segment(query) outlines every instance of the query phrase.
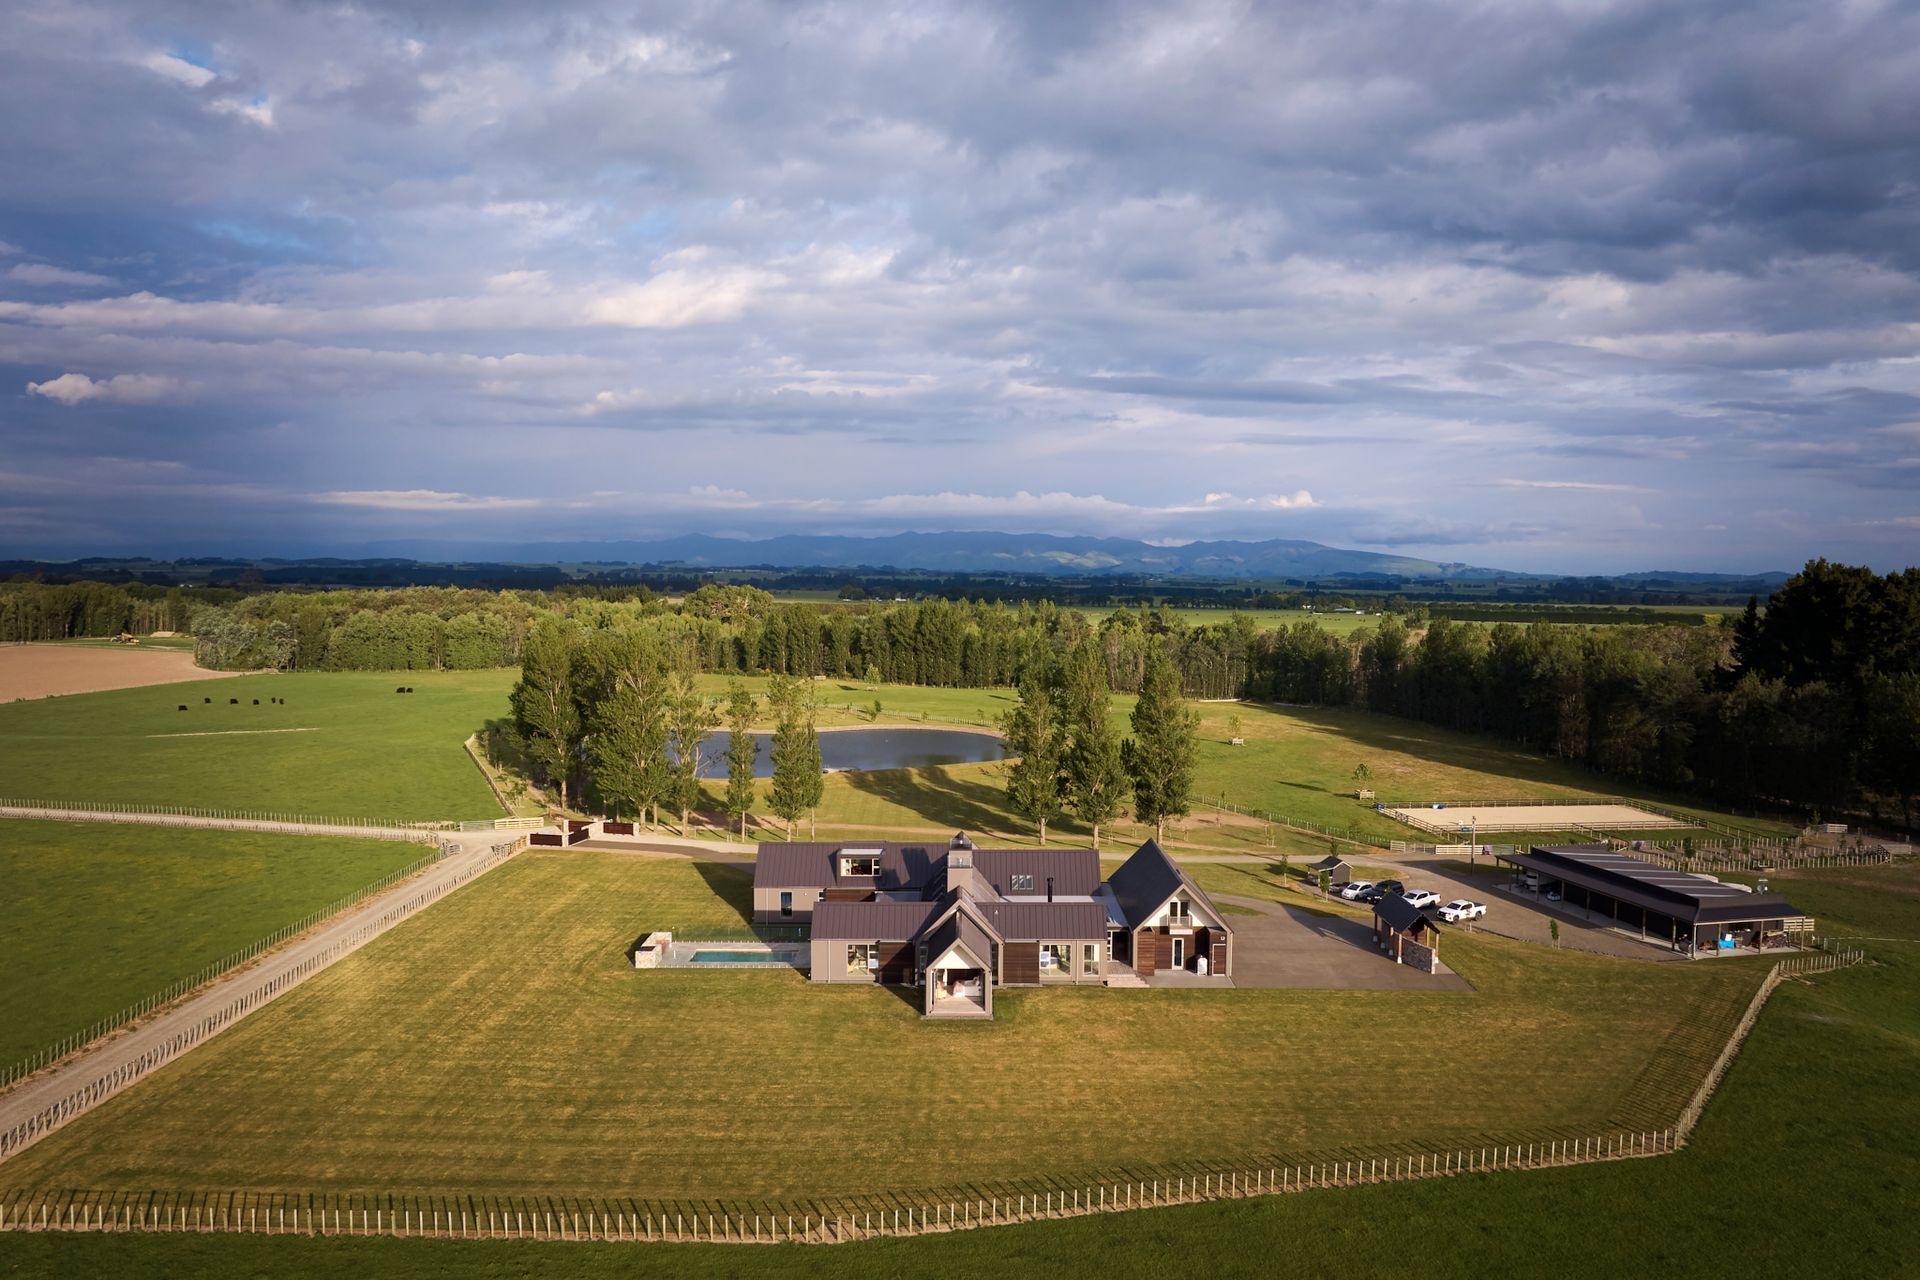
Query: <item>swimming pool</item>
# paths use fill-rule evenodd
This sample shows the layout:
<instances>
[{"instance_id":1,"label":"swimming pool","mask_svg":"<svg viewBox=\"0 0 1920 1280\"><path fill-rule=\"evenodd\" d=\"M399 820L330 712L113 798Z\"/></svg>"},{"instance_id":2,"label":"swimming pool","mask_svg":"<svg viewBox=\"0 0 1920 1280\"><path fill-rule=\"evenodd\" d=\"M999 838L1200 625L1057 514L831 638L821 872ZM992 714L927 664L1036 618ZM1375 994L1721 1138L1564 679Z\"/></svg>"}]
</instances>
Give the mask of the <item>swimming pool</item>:
<instances>
[{"instance_id":1,"label":"swimming pool","mask_svg":"<svg viewBox=\"0 0 1920 1280\"><path fill-rule=\"evenodd\" d=\"M690 956L689 963L697 965L727 965L770 964L783 963L780 957L768 951L697 950Z\"/></svg>"}]
</instances>

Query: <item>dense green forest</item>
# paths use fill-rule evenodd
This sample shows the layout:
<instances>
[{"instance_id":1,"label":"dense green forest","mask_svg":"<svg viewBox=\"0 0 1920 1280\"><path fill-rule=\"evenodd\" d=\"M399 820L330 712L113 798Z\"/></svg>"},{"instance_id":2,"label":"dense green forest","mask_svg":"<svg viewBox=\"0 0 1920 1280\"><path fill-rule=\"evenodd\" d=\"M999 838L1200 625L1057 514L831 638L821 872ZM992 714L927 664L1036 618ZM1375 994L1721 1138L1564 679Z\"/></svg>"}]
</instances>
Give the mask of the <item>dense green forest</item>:
<instances>
[{"instance_id":1,"label":"dense green forest","mask_svg":"<svg viewBox=\"0 0 1920 1280\"><path fill-rule=\"evenodd\" d=\"M709 671L857 677L931 686L1011 687L1038 657L1058 657L1091 637L1115 691L1138 692L1151 649L1168 656L1188 696L1369 708L1465 730L1492 733L1635 783L1700 791L1737 806L1783 804L1830 812L1882 801L1908 815L1920 785L1920 569L1890 575L1815 560L1774 594L1766 608L1705 625L1610 627L1464 622L1409 610L1347 637L1307 620L1265 630L1243 614L1197 625L1171 609L1141 606L1096 619L1047 603L908 601L781 602L751 586L708 585L670 602L639 586L493 592L452 588L241 593L96 584L0 584L0 639L37 639L149 629L191 629L207 667L361 670L468 669L517 664L536 621L553 617L588 632L635 633Z\"/></svg>"}]
</instances>

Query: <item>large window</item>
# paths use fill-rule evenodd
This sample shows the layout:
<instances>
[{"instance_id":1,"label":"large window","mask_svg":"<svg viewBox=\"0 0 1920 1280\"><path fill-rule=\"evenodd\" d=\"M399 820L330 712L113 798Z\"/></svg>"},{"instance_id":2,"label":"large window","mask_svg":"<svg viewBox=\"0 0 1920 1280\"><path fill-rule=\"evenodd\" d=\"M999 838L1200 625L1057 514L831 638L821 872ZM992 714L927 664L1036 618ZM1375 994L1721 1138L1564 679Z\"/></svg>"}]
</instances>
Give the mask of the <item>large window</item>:
<instances>
[{"instance_id":1,"label":"large window","mask_svg":"<svg viewBox=\"0 0 1920 1280\"><path fill-rule=\"evenodd\" d=\"M880 873L880 857L872 855L842 856L841 863L841 875L851 877L877 877Z\"/></svg>"},{"instance_id":2,"label":"large window","mask_svg":"<svg viewBox=\"0 0 1920 1280\"><path fill-rule=\"evenodd\" d=\"M1085 943L1083 947L1083 971L1088 973L1097 972L1101 959L1102 946L1098 943Z\"/></svg>"},{"instance_id":3,"label":"large window","mask_svg":"<svg viewBox=\"0 0 1920 1280\"><path fill-rule=\"evenodd\" d=\"M850 976L867 976L877 967L874 944L848 944L846 948L846 973Z\"/></svg>"},{"instance_id":4,"label":"large window","mask_svg":"<svg viewBox=\"0 0 1920 1280\"><path fill-rule=\"evenodd\" d=\"M1012 873L1009 879L1009 892L1014 893L1032 892L1034 888L1034 875L1030 873Z\"/></svg>"},{"instance_id":5,"label":"large window","mask_svg":"<svg viewBox=\"0 0 1920 1280\"><path fill-rule=\"evenodd\" d=\"M1042 944L1039 955L1039 964L1042 975L1067 976L1071 975L1071 950L1069 944Z\"/></svg>"},{"instance_id":6,"label":"large window","mask_svg":"<svg viewBox=\"0 0 1920 1280\"><path fill-rule=\"evenodd\" d=\"M1175 898L1168 904L1168 919L1172 922L1191 922L1191 907L1181 899Z\"/></svg>"},{"instance_id":7,"label":"large window","mask_svg":"<svg viewBox=\"0 0 1920 1280\"><path fill-rule=\"evenodd\" d=\"M781 891L779 900L781 916L791 916L793 912L793 893L789 891Z\"/></svg>"}]
</instances>

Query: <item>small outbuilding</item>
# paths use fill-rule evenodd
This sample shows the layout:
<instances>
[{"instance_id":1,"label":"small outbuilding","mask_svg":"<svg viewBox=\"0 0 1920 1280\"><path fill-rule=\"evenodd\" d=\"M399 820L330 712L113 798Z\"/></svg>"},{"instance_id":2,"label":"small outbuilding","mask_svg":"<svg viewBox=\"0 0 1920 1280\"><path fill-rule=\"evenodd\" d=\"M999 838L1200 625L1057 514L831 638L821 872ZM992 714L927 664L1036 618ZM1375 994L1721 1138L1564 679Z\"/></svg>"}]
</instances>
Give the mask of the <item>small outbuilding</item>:
<instances>
[{"instance_id":1,"label":"small outbuilding","mask_svg":"<svg viewBox=\"0 0 1920 1280\"><path fill-rule=\"evenodd\" d=\"M1402 894L1394 894L1374 903L1376 938L1379 947L1398 964L1406 964L1429 973L1437 972L1440 920L1430 909L1415 906Z\"/></svg>"},{"instance_id":2,"label":"small outbuilding","mask_svg":"<svg viewBox=\"0 0 1920 1280\"><path fill-rule=\"evenodd\" d=\"M1353 878L1351 865L1345 860L1334 855L1330 855L1317 862L1309 865L1307 869L1316 882L1322 872L1330 873L1330 884L1341 884L1350 882Z\"/></svg>"}]
</instances>

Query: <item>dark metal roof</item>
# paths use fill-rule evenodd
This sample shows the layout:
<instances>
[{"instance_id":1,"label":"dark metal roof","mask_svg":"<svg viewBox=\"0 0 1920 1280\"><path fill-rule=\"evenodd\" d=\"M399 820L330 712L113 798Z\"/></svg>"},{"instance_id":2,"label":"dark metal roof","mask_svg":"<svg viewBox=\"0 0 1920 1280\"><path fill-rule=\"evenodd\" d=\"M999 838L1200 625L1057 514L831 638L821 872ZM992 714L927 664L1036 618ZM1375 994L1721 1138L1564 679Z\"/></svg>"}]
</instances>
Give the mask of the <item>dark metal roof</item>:
<instances>
[{"instance_id":1,"label":"dark metal roof","mask_svg":"<svg viewBox=\"0 0 1920 1280\"><path fill-rule=\"evenodd\" d=\"M811 919L811 934L815 938L886 941L906 941L918 936L940 909L939 903L912 901L886 901L846 902L824 901L814 907Z\"/></svg>"},{"instance_id":2,"label":"dark metal roof","mask_svg":"<svg viewBox=\"0 0 1920 1280\"><path fill-rule=\"evenodd\" d=\"M1115 899L1130 925L1137 925L1162 905L1182 886L1183 878L1179 868L1159 847L1154 840L1149 839L1109 877L1108 882Z\"/></svg>"},{"instance_id":3,"label":"dark metal roof","mask_svg":"<svg viewBox=\"0 0 1920 1280\"><path fill-rule=\"evenodd\" d=\"M1657 866L1613 851L1607 845L1534 846L1528 854L1502 855L1502 861L1686 922L1701 924L1746 923L1800 916L1801 912L1777 894L1754 892L1702 876Z\"/></svg>"},{"instance_id":4,"label":"dark metal roof","mask_svg":"<svg viewBox=\"0 0 1920 1280\"><path fill-rule=\"evenodd\" d=\"M814 907L811 924L813 937L827 939L905 941L918 938L954 903L951 895L938 902L892 901L854 902L821 902ZM971 907L1005 941L1052 941L1103 940L1107 933L1106 913L1099 903L1089 901L1013 903L969 900L962 912Z\"/></svg>"},{"instance_id":5,"label":"dark metal roof","mask_svg":"<svg viewBox=\"0 0 1920 1280\"><path fill-rule=\"evenodd\" d=\"M927 958L930 965L957 942L964 946L968 952L984 964L991 964L993 940L967 913L961 912L948 917L927 936Z\"/></svg>"},{"instance_id":6,"label":"dark metal roof","mask_svg":"<svg viewBox=\"0 0 1920 1280\"><path fill-rule=\"evenodd\" d=\"M1415 907L1404 895L1396 893L1373 904L1373 913L1395 931L1405 933L1422 922L1438 929L1441 921L1429 908Z\"/></svg>"},{"instance_id":7,"label":"dark metal roof","mask_svg":"<svg viewBox=\"0 0 1920 1280\"><path fill-rule=\"evenodd\" d=\"M764 843L759 847L754 878L756 888L785 888L871 887L885 891L922 888L931 878L937 864L945 858L946 848L927 842L840 841ZM881 862L880 877L840 877L838 854L878 851Z\"/></svg>"},{"instance_id":8,"label":"dark metal roof","mask_svg":"<svg viewBox=\"0 0 1920 1280\"><path fill-rule=\"evenodd\" d=\"M1107 938L1108 926L1105 909L1097 902L1012 903L987 901L973 904L993 929L1008 941L1098 941Z\"/></svg>"},{"instance_id":9,"label":"dark metal roof","mask_svg":"<svg viewBox=\"0 0 1920 1280\"><path fill-rule=\"evenodd\" d=\"M1311 865L1308 869L1316 871L1325 870L1329 871L1342 868L1350 869L1350 865L1346 859L1334 855L1330 855Z\"/></svg>"},{"instance_id":10,"label":"dark metal roof","mask_svg":"<svg viewBox=\"0 0 1920 1280\"><path fill-rule=\"evenodd\" d=\"M755 887L768 889L866 887L888 892L920 890L931 898L945 893L947 847L926 842L845 841L764 843L760 846L754 874ZM976 871L1000 894L1012 893L1010 876L1016 871L1034 876L1032 889L1018 891L1044 894L1050 877L1056 894L1063 896L1090 896L1100 883L1098 853L1084 848L1022 849L970 849ZM839 854L876 850L881 858L879 878L839 876Z\"/></svg>"},{"instance_id":11,"label":"dark metal roof","mask_svg":"<svg viewBox=\"0 0 1920 1280\"><path fill-rule=\"evenodd\" d=\"M1230 934L1231 927L1209 897L1185 871L1150 838L1108 878L1108 884L1129 925L1137 926L1183 887L1217 919L1221 921L1223 929Z\"/></svg>"},{"instance_id":12,"label":"dark metal roof","mask_svg":"<svg viewBox=\"0 0 1920 1280\"><path fill-rule=\"evenodd\" d=\"M1019 892L1045 893L1049 879L1053 879L1056 895L1072 897L1091 896L1100 884L1099 854L1089 848L1046 848L1042 849L981 849L974 852L974 867L998 893L1006 896L1015 892L1010 886L1010 876L1016 872L1034 875L1033 888Z\"/></svg>"}]
</instances>

